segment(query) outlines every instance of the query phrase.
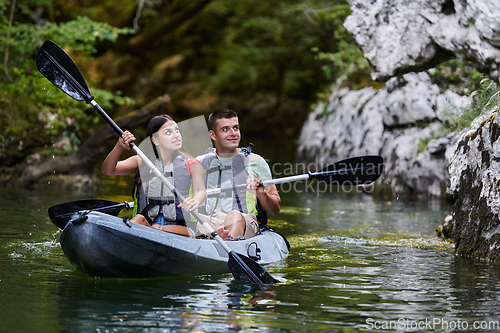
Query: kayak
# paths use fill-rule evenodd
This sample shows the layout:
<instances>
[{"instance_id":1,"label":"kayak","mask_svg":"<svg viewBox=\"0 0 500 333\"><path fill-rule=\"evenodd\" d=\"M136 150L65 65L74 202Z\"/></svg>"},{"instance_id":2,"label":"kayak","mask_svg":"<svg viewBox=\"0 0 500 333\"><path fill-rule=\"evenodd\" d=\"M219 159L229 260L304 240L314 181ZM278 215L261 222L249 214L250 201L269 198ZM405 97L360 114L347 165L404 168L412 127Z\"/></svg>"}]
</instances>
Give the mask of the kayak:
<instances>
[{"instance_id":1,"label":"kayak","mask_svg":"<svg viewBox=\"0 0 500 333\"><path fill-rule=\"evenodd\" d=\"M205 239L189 238L137 224L131 223L126 219L107 214L102 211L77 211L62 224L60 219L52 222L60 227L64 225L60 240L61 247L65 255L72 265L82 270L91 276L100 277L143 278L174 275L196 275L229 273L228 262L228 254L215 239ZM267 226L262 226L260 234L249 239L243 240L231 240L225 241L234 252L244 255L254 260L259 264L266 264L276 262L287 257L289 253L289 246L287 241L284 237Z\"/></svg>"}]
</instances>

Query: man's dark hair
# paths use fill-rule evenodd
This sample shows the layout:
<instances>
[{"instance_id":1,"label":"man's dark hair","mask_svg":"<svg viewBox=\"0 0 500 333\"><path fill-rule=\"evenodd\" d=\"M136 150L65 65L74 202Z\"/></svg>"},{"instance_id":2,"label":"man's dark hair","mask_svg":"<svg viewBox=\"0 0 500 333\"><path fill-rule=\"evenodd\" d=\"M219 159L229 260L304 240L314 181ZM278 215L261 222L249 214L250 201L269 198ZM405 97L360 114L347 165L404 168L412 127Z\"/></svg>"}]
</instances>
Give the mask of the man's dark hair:
<instances>
[{"instance_id":1,"label":"man's dark hair","mask_svg":"<svg viewBox=\"0 0 500 333\"><path fill-rule=\"evenodd\" d=\"M209 115L208 120L208 124L209 130L211 130L215 132L216 130L215 124L218 119L228 119L232 118L237 117L237 115L235 111L228 109L222 108L216 110Z\"/></svg>"}]
</instances>

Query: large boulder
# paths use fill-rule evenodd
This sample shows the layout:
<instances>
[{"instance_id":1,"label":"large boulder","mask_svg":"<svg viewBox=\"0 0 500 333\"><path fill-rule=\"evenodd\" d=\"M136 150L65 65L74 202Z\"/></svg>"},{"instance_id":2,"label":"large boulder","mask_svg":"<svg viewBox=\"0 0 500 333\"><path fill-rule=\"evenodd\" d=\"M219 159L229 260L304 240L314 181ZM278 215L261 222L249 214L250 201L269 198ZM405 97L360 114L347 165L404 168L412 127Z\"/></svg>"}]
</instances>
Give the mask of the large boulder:
<instances>
[{"instance_id":1,"label":"large boulder","mask_svg":"<svg viewBox=\"0 0 500 333\"><path fill-rule=\"evenodd\" d=\"M372 77L377 80L385 80L398 74L427 69L447 59L456 58L473 62L482 71L498 82L499 78L498 65L500 61L500 6L498 0L353 0L349 2L353 13L346 19L344 26L353 36L372 67Z\"/></svg>"}]
</instances>

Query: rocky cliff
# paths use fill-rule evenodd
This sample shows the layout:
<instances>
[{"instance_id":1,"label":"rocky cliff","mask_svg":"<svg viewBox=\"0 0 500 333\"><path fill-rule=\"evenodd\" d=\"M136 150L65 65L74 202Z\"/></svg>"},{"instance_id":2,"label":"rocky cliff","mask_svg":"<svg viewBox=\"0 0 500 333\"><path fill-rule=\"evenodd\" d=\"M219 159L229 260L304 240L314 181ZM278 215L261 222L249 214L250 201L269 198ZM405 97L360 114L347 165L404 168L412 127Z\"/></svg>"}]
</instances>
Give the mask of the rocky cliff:
<instances>
[{"instance_id":1,"label":"rocky cliff","mask_svg":"<svg viewBox=\"0 0 500 333\"><path fill-rule=\"evenodd\" d=\"M449 124L449 119L458 116L471 105L469 100L450 91L441 94L425 72L445 60L456 58L473 62L478 69L495 81L499 82L500 45L500 2L493 0L351 0L352 13L343 24L354 37L370 64L372 78L387 83L384 89L365 88L357 91L334 88L328 103L321 103L309 117L302 129L298 151L298 159L325 163L356 155L379 154L385 158L386 172L376 187L382 192L415 197L446 196L455 200L454 208L439 230L439 234L454 240L457 253L477 257L500 259L500 155L499 150L500 124L497 98L492 98L483 109L480 117L467 129L453 132L443 131Z\"/></svg>"},{"instance_id":2,"label":"rocky cliff","mask_svg":"<svg viewBox=\"0 0 500 333\"><path fill-rule=\"evenodd\" d=\"M368 87L356 91L334 88L327 104L321 102L309 116L302 129L297 155L299 160L322 165L350 157L364 155L383 155L385 164L384 177L378 181L377 190L394 196L412 198L444 196L449 178L448 167L455 150L460 132L453 132L443 136L443 124L451 118L460 113L468 104L468 98L449 91L442 93L425 72L406 74L398 78L392 78L386 84L385 88L378 90Z\"/></svg>"}]
</instances>

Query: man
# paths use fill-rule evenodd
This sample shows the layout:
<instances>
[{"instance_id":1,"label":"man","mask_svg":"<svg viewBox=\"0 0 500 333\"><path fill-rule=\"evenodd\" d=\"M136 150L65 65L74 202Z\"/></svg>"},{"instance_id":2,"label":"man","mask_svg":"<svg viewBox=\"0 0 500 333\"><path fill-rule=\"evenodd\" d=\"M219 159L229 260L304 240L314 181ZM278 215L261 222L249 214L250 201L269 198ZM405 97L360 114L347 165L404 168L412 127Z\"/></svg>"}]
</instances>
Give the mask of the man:
<instances>
[{"instance_id":1,"label":"man","mask_svg":"<svg viewBox=\"0 0 500 333\"><path fill-rule=\"evenodd\" d=\"M205 170L205 185L207 189L221 188L226 190L216 195L208 196L205 202L199 207L199 211L218 234L225 239L250 238L257 234L259 229L257 220L267 223L266 212L275 215L279 213L281 200L275 185L259 186L260 182L272 179L270 168L266 161L260 156L251 152L251 148L239 148L241 138L237 114L233 110L225 109L219 109L210 114L208 120L209 134L214 144L215 149L208 153L197 157ZM248 186L241 188L236 185L245 184ZM199 227L200 231L205 232L204 228Z\"/></svg>"}]
</instances>

